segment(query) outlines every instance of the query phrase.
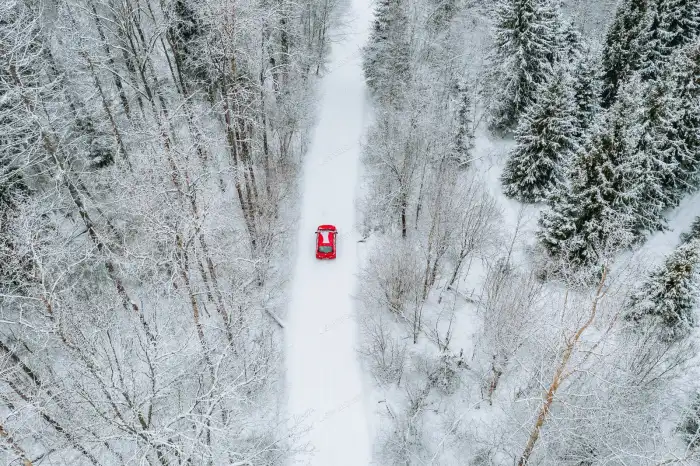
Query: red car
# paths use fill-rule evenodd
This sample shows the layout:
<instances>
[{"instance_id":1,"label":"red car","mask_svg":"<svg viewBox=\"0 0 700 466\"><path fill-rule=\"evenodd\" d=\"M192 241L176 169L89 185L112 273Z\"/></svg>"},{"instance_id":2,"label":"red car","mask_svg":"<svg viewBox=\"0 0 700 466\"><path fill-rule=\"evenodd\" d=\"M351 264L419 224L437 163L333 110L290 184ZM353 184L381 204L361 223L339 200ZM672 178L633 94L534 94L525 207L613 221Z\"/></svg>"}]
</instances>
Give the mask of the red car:
<instances>
[{"instance_id":1,"label":"red car","mask_svg":"<svg viewBox=\"0 0 700 466\"><path fill-rule=\"evenodd\" d=\"M316 235L316 259L335 259L336 257L337 230L335 226L331 225L321 225L317 228Z\"/></svg>"}]
</instances>

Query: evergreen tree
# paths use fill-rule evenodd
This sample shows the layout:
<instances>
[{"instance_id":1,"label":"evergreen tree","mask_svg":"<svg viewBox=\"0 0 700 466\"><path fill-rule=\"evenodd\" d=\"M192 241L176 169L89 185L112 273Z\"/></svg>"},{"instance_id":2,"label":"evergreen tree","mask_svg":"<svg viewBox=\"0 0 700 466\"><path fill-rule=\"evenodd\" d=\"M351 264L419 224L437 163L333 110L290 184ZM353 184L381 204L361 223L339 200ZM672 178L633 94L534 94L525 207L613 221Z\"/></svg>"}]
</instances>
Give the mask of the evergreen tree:
<instances>
[{"instance_id":1,"label":"evergreen tree","mask_svg":"<svg viewBox=\"0 0 700 466\"><path fill-rule=\"evenodd\" d=\"M627 135L627 146L631 148L624 167L627 190L634 194L635 217L634 230L638 236L663 228L664 224L663 212L666 208L675 205L678 181L675 177L676 171L675 153L678 149L678 139L674 128L675 106L668 80L662 80L643 85L636 79L620 92L631 92L629 97L632 101L638 96L641 101L634 114L630 114Z\"/></svg>"},{"instance_id":2,"label":"evergreen tree","mask_svg":"<svg viewBox=\"0 0 700 466\"><path fill-rule=\"evenodd\" d=\"M661 0L667 5L665 9L666 14L662 18L662 27L665 32L664 37L664 42L670 53L691 43L697 39L700 35L700 3L696 0Z\"/></svg>"},{"instance_id":3,"label":"evergreen tree","mask_svg":"<svg viewBox=\"0 0 700 466\"><path fill-rule=\"evenodd\" d=\"M646 28L641 32L639 40L640 44L640 54L638 68L644 80L656 79L661 70L666 52L663 39L663 31L661 27L661 17L663 14L663 0L657 0L651 2L647 11Z\"/></svg>"},{"instance_id":4,"label":"evergreen tree","mask_svg":"<svg viewBox=\"0 0 700 466\"><path fill-rule=\"evenodd\" d=\"M363 66L366 81L370 89L381 97L394 97L408 81L409 77L410 51L406 33L406 27L408 23L404 5L402 0L379 0L375 12L375 18L368 42L364 49Z\"/></svg>"},{"instance_id":5,"label":"evergreen tree","mask_svg":"<svg viewBox=\"0 0 700 466\"><path fill-rule=\"evenodd\" d=\"M97 117L89 112L91 111L75 99L77 103L73 105L75 121L70 134L76 141L81 141L85 146L86 158L90 167L95 168L103 168L110 165L115 161L114 157L115 149L113 142L109 135L95 127L95 122L100 121Z\"/></svg>"},{"instance_id":6,"label":"evergreen tree","mask_svg":"<svg viewBox=\"0 0 700 466\"><path fill-rule=\"evenodd\" d=\"M692 223L687 232L685 232L680 235L680 239L681 243L686 243L695 240L700 240L700 217L699 215Z\"/></svg>"},{"instance_id":7,"label":"evergreen tree","mask_svg":"<svg viewBox=\"0 0 700 466\"><path fill-rule=\"evenodd\" d=\"M640 38L646 29L649 5L653 0L623 0L619 5L614 19L606 35L602 57L602 84L601 105L605 108L610 108L615 101L620 86L638 69L641 53L641 47Z\"/></svg>"},{"instance_id":8,"label":"evergreen tree","mask_svg":"<svg viewBox=\"0 0 700 466\"><path fill-rule=\"evenodd\" d=\"M177 40L177 44L182 52L188 53L187 47L194 41L203 35L203 28L197 15L189 4L188 0L175 0L173 9L174 17L174 24L171 24L170 31Z\"/></svg>"},{"instance_id":9,"label":"evergreen tree","mask_svg":"<svg viewBox=\"0 0 700 466\"><path fill-rule=\"evenodd\" d=\"M559 56L557 61L564 63L577 63L582 59L586 52L586 44L581 34L572 21L561 19L557 36Z\"/></svg>"},{"instance_id":10,"label":"evergreen tree","mask_svg":"<svg viewBox=\"0 0 700 466\"><path fill-rule=\"evenodd\" d=\"M543 202L562 180L562 167L577 149L576 106L569 77L564 69L560 68L557 74L551 78L549 83L541 86L540 97L524 114L515 136L517 144L510 155L501 178L505 195L527 202Z\"/></svg>"},{"instance_id":11,"label":"evergreen tree","mask_svg":"<svg viewBox=\"0 0 700 466\"><path fill-rule=\"evenodd\" d=\"M465 167L469 165L471 161L471 152L474 146L473 122L472 107L472 98L470 94L470 88L466 82L461 81L456 84L455 88L457 96L456 132L454 144L453 156L459 165Z\"/></svg>"},{"instance_id":12,"label":"evergreen tree","mask_svg":"<svg viewBox=\"0 0 700 466\"><path fill-rule=\"evenodd\" d=\"M678 147L675 153L676 172L674 176L678 183L675 194L676 200L680 200L685 194L697 188L700 183L699 177L700 165L700 40L682 49L674 55L669 68L669 73L675 101L676 114L673 120L675 134L678 139Z\"/></svg>"},{"instance_id":13,"label":"evergreen tree","mask_svg":"<svg viewBox=\"0 0 700 466\"><path fill-rule=\"evenodd\" d=\"M31 271L25 258L18 256L10 228L11 223L17 216L20 204L31 194L30 190L22 174L22 170L17 167L5 165L9 161L0 155L0 282L11 286L14 292L18 292L17 288L31 279Z\"/></svg>"},{"instance_id":14,"label":"evergreen tree","mask_svg":"<svg viewBox=\"0 0 700 466\"><path fill-rule=\"evenodd\" d=\"M591 136L575 156L570 171L570 184L566 190L560 190L550 202L552 206L541 214L537 236L551 257L576 267L588 267L597 268L607 255L631 244L633 240L632 229L634 219L632 209L634 199L625 189L622 166L628 149L625 145L625 121L623 117L630 109L630 103L620 102L609 112L604 121L595 126Z\"/></svg>"},{"instance_id":15,"label":"evergreen tree","mask_svg":"<svg viewBox=\"0 0 700 466\"><path fill-rule=\"evenodd\" d=\"M574 65L572 74L573 78L572 87L576 104L577 137L581 143L584 136L588 131L592 124L600 108L599 98L600 94L600 81L597 74L596 67L596 57L587 50Z\"/></svg>"},{"instance_id":16,"label":"evergreen tree","mask_svg":"<svg viewBox=\"0 0 700 466\"><path fill-rule=\"evenodd\" d=\"M681 437L686 441L689 447L694 449L700 446L700 393L696 393L692 402L684 414L682 422L678 425L676 430L680 433Z\"/></svg>"},{"instance_id":17,"label":"evergreen tree","mask_svg":"<svg viewBox=\"0 0 700 466\"><path fill-rule=\"evenodd\" d=\"M675 51L694 41L700 33L700 4L695 0L657 0L653 8L650 8L648 26L642 35L640 41L643 47L639 68L644 80L651 80L658 79L669 57Z\"/></svg>"},{"instance_id":18,"label":"evergreen tree","mask_svg":"<svg viewBox=\"0 0 700 466\"><path fill-rule=\"evenodd\" d=\"M645 282L629 301L628 306L629 310L626 316L628 320L639 322L645 319L654 319L659 325L665 340L679 340L688 335L695 322L694 311L698 295L697 274L697 267L700 260L700 243L695 240L680 244L662 265L653 271Z\"/></svg>"},{"instance_id":19,"label":"evergreen tree","mask_svg":"<svg viewBox=\"0 0 700 466\"><path fill-rule=\"evenodd\" d=\"M171 23L168 29L168 34L172 45L178 72L183 86L193 85L198 86L212 86L212 80L204 62L200 56L202 41L206 35L206 29L198 15L187 0L174 0Z\"/></svg>"},{"instance_id":20,"label":"evergreen tree","mask_svg":"<svg viewBox=\"0 0 700 466\"><path fill-rule=\"evenodd\" d=\"M558 15L550 0L502 0L497 8L495 47L491 59L491 72L496 88L493 96L494 100L491 115L491 128L496 131L507 133L516 128L521 115L533 103L538 85L546 81L552 73L552 66L558 54L560 24Z\"/></svg>"}]
</instances>

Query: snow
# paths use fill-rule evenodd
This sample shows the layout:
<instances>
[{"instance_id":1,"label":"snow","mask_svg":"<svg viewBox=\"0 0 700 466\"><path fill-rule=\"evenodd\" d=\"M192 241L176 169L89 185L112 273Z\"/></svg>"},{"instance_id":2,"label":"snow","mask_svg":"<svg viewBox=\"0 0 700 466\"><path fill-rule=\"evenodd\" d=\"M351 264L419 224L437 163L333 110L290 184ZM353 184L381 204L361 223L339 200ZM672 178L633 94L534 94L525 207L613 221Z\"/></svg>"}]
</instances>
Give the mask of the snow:
<instances>
[{"instance_id":1,"label":"snow","mask_svg":"<svg viewBox=\"0 0 700 466\"><path fill-rule=\"evenodd\" d=\"M302 200L297 247L297 257L293 275L286 333L287 405L295 430L301 427L307 429L300 440L312 451L299 453L293 464L363 466L371 462L370 432L366 415L364 384L356 351L357 329L353 297L356 285L358 233L355 224L355 201L361 150L360 140L364 130L366 99L360 49L367 38L371 19L371 9L368 0L353 0L349 12L351 32L343 34L343 40L333 43L327 73L321 80L318 122L303 168ZM319 224L333 224L338 228L337 259L324 261L315 260L315 231Z\"/></svg>"},{"instance_id":2,"label":"snow","mask_svg":"<svg viewBox=\"0 0 700 466\"><path fill-rule=\"evenodd\" d=\"M651 258L656 259L656 262L661 262L663 257L671 253L675 247L679 244L681 234L688 231L692 223L696 217L700 216L700 193L696 193L685 197L681 202L680 205L667 214L667 230L656 233L649 238L638 252L639 255L643 255L647 261Z\"/></svg>"}]
</instances>

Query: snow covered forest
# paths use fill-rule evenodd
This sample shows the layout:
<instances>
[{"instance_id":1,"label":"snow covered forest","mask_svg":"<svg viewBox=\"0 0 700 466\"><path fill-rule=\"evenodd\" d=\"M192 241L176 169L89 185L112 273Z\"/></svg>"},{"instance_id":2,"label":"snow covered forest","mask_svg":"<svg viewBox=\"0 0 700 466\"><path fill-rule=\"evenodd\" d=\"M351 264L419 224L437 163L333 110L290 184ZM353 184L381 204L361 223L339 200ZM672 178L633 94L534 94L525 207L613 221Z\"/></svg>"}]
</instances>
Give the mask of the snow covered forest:
<instances>
[{"instance_id":1,"label":"snow covered forest","mask_svg":"<svg viewBox=\"0 0 700 466\"><path fill-rule=\"evenodd\" d=\"M223 465L282 464L292 449L295 432L286 425L280 387L284 369L279 315L283 305L289 250L283 246L290 235L298 169L313 118L313 83L323 64L329 46L326 33L338 11L333 0L297 2L285 0L10 0L0 4L0 464L47 465Z\"/></svg>"},{"instance_id":2,"label":"snow covered forest","mask_svg":"<svg viewBox=\"0 0 700 466\"><path fill-rule=\"evenodd\" d=\"M698 324L700 249L700 0L373 0L369 41L360 49L366 0L7 0L0 2L0 465L182 465L273 466L298 463L297 454L313 455L287 399L292 371L298 403L336 403L318 382L329 375L313 365L358 359L362 380L350 369L335 384L364 391L311 419L337 418L314 431L322 446L320 466L363 466L365 445L358 426L367 422L374 466L493 466L700 465L700 330ZM311 255L302 227L296 251L293 238L302 222L356 221L350 206L357 180L357 232L339 228L338 262L296 261L294 255ZM303 192L317 196L330 186L344 192L327 194L345 212L315 212L313 202L298 216ZM289 361L289 331L297 343L329 344L314 359ZM313 141L329 144L366 127L360 148L328 154ZM345 82L356 59L366 82L367 103L347 102L366 90ZM318 125L319 102L339 104L329 126ZM340 309L344 316L312 328L314 317ZM339 426L343 410L352 411L353 426ZM359 456L333 457L333 445ZM329 133L314 137L314 126ZM341 339L331 331L344 325Z\"/></svg>"},{"instance_id":3,"label":"snow covered forest","mask_svg":"<svg viewBox=\"0 0 700 466\"><path fill-rule=\"evenodd\" d=\"M637 465L700 464L700 396L697 317L698 267L700 260L700 68L700 2L693 0L556 1L552 0L377 0L371 37L364 51L364 70L375 110L362 157L366 172L361 203L363 235L367 238L359 297L362 360L370 381L375 419L375 462L384 465Z\"/></svg>"}]
</instances>

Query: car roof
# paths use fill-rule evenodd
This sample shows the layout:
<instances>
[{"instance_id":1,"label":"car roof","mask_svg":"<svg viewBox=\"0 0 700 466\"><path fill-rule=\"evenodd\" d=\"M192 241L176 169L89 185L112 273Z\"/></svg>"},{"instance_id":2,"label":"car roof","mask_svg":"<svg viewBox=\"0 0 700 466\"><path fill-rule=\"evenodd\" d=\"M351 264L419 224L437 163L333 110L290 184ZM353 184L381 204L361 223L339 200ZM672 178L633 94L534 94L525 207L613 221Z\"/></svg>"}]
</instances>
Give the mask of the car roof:
<instances>
[{"instance_id":1,"label":"car roof","mask_svg":"<svg viewBox=\"0 0 700 466\"><path fill-rule=\"evenodd\" d=\"M331 234L330 236L331 231L325 230L321 230L319 233L321 237L321 239L320 243L323 244L331 244L330 240Z\"/></svg>"}]
</instances>

